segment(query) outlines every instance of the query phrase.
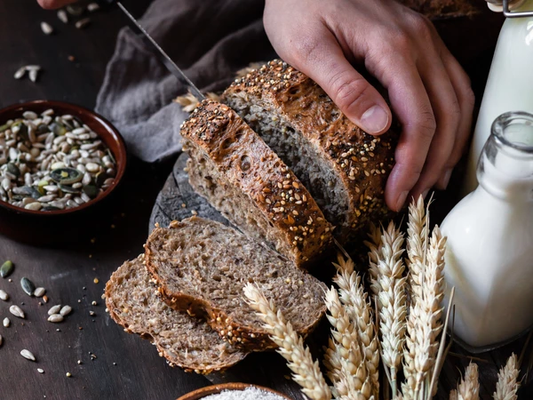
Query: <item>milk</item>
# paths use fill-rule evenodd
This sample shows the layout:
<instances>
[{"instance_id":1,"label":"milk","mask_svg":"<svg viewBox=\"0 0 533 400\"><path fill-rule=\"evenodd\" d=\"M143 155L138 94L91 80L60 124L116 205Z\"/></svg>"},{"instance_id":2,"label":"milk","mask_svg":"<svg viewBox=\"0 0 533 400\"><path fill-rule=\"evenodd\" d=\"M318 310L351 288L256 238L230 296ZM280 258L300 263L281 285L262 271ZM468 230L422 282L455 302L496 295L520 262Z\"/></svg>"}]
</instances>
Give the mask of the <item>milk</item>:
<instances>
[{"instance_id":1,"label":"milk","mask_svg":"<svg viewBox=\"0 0 533 400\"><path fill-rule=\"evenodd\" d=\"M501 114L511 110L533 112L533 18L509 18L505 21L499 36L475 129L471 149L469 155L466 175L462 190L463 196L471 192L477 187L476 170L477 163L484 145L489 136L492 122ZM527 0L514 11L533 11L533 0Z\"/></svg>"},{"instance_id":2,"label":"milk","mask_svg":"<svg viewBox=\"0 0 533 400\"><path fill-rule=\"evenodd\" d=\"M465 198L451 211L442 224L442 231L448 238L447 245L445 275L448 291L455 285L455 303L456 309L454 330L456 335L468 345L480 349L493 347L518 335L533 324L533 115L519 115L510 113L501 117L495 122L492 134L481 154L477 176L480 183L477 189Z\"/></svg>"}]
</instances>

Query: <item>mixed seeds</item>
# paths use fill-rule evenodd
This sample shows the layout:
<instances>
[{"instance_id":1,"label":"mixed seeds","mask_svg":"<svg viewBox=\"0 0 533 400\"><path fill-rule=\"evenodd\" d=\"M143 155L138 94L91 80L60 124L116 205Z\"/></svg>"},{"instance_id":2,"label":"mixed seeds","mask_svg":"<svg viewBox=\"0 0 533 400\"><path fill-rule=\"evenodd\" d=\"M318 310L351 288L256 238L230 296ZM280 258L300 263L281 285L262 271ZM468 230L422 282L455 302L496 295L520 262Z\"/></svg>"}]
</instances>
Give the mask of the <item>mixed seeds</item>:
<instances>
[{"instance_id":1,"label":"mixed seeds","mask_svg":"<svg viewBox=\"0 0 533 400\"><path fill-rule=\"evenodd\" d=\"M22 79L26 74L26 72L28 72L29 78L32 82L36 82L38 77L38 74L41 69L41 66L37 65L26 65L21 67L15 72L14 77L16 79Z\"/></svg>"},{"instance_id":2,"label":"mixed seeds","mask_svg":"<svg viewBox=\"0 0 533 400\"><path fill-rule=\"evenodd\" d=\"M25 111L20 119L10 120L0 126L0 199L15 206L35 211L51 211L75 208L94 199L113 184L116 173L116 162L111 152L95 133L77 117L70 115L57 116L52 108L39 115L32 111Z\"/></svg>"}]
</instances>

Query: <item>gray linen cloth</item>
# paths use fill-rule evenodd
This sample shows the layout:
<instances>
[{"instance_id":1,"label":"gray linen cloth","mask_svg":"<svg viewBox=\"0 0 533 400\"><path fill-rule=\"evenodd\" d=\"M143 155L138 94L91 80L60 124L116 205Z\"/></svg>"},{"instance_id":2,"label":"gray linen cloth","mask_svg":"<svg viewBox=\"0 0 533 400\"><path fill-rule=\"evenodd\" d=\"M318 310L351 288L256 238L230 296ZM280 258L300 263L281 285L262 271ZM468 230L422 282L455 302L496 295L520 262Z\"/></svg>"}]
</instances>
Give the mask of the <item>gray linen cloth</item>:
<instances>
[{"instance_id":1,"label":"gray linen cloth","mask_svg":"<svg viewBox=\"0 0 533 400\"><path fill-rule=\"evenodd\" d=\"M141 25L145 28L202 92L222 90L229 85L237 71L252 62L272 59L276 56L267 39L261 20L264 2L260 0L154 0L140 20ZM145 161L153 162L178 154L181 150L179 130L181 124L187 115L178 104L171 102L175 97L186 92L186 88L171 75L142 37L127 27L120 31L114 54L107 67L105 78L97 99L96 110L110 120L123 135L130 153Z\"/></svg>"}]
</instances>

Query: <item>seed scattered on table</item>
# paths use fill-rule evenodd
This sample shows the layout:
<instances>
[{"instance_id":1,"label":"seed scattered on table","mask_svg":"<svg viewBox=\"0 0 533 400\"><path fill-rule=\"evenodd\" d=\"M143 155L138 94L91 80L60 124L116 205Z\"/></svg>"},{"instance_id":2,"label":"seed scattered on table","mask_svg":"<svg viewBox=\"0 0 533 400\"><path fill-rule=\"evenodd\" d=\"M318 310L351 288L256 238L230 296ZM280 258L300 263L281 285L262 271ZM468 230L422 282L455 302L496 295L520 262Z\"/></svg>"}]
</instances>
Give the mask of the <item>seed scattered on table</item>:
<instances>
[{"instance_id":1,"label":"seed scattered on table","mask_svg":"<svg viewBox=\"0 0 533 400\"><path fill-rule=\"evenodd\" d=\"M82 6L74 4L73 4L66 6L66 11L71 15L77 17L82 15L84 11L84 9Z\"/></svg>"},{"instance_id":2,"label":"seed scattered on table","mask_svg":"<svg viewBox=\"0 0 533 400\"><path fill-rule=\"evenodd\" d=\"M67 372L66 375L66 377L70 377L73 375L69 372Z\"/></svg>"},{"instance_id":3,"label":"seed scattered on table","mask_svg":"<svg viewBox=\"0 0 533 400\"><path fill-rule=\"evenodd\" d=\"M64 319L64 317L60 314L53 314L49 316L47 320L50 322L54 323L58 323L63 321Z\"/></svg>"},{"instance_id":4,"label":"seed scattered on table","mask_svg":"<svg viewBox=\"0 0 533 400\"><path fill-rule=\"evenodd\" d=\"M66 24L69 22L68 15L66 11L61 9L62 10L58 10L57 15L58 19L62 22Z\"/></svg>"},{"instance_id":5,"label":"seed scattered on table","mask_svg":"<svg viewBox=\"0 0 533 400\"><path fill-rule=\"evenodd\" d=\"M64 317L70 314L72 310L71 306L67 305L64 305L59 312L60 315Z\"/></svg>"},{"instance_id":6,"label":"seed scattered on table","mask_svg":"<svg viewBox=\"0 0 533 400\"><path fill-rule=\"evenodd\" d=\"M0 268L0 275L2 278L6 278L8 276L12 273L14 268L14 264L9 260L8 260L4 262Z\"/></svg>"},{"instance_id":7,"label":"seed scattered on table","mask_svg":"<svg viewBox=\"0 0 533 400\"><path fill-rule=\"evenodd\" d=\"M48 315L58 314L59 313L61 309L61 305L59 304L50 308L48 312Z\"/></svg>"},{"instance_id":8,"label":"seed scattered on table","mask_svg":"<svg viewBox=\"0 0 533 400\"><path fill-rule=\"evenodd\" d=\"M96 315L94 311L89 311L89 315L91 316L95 316Z\"/></svg>"},{"instance_id":9,"label":"seed scattered on table","mask_svg":"<svg viewBox=\"0 0 533 400\"><path fill-rule=\"evenodd\" d=\"M51 35L53 32L53 28L49 23L45 22L41 22L40 27L41 25L41 29L45 35Z\"/></svg>"},{"instance_id":10,"label":"seed scattered on table","mask_svg":"<svg viewBox=\"0 0 533 400\"><path fill-rule=\"evenodd\" d=\"M26 74L26 70L27 71L25 66L24 66L20 68L15 72L14 77L16 79L21 79Z\"/></svg>"},{"instance_id":11,"label":"seed scattered on table","mask_svg":"<svg viewBox=\"0 0 533 400\"><path fill-rule=\"evenodd\" d=\"M32 281L25 277L22 277L20 283L23 290L27 295L31 297L36 289L34 284Z\"/></svg>"},{"instance_id":12,"label":"seed scattered on table","mask_svg":"<svg viewBox=\"0 0 533 400\"><path fill-rule=\"evenodd\" d=\"M94 278L93 282L96 284L100 283L99 282L99 279L98 278Z\"/></svg>"},{"instance_id":13,"label":"seed scattered on table","mask_svg":"<svg viewBox=\"0 0 533 400\"><path fill-rule=\"evenodd\" d=\"M8 317L5 317L3 320L3 326L7 328L8 327L10 326L10 321Z\"/></svg>"},{"instance_id":14,"label":"seed scattered on table","mask_svg":"<svg viewBox=\"0 0 533 400\"><path fill-rule=\"evenodd\" d=\"M87 10L90 12L94 12L99 10L100 8L100 7L98 3L92 2L94 3L89 3L87 6Z\"/></svg>"},{"instance_id":15,"label":"seed scattered on table","mask_svg":"<svg viewBox=\"0 0 533 400\"><path fill-rule=\"evenodd\" d=\"M44 295L42 299L43 299L43 301L45 304L48 303L49 299L48 300L48 296Z\"/></svg>"},{"instance_id":16,"label":"seed scattered on table","mask_svg":"<svg viewBox=\"0 0 533 400\"><path fill-rule=\"evenodd\" d=\"M92 301L91 305L93 306L97 306L97 302L96 301Z\"/></svg>"},{"instance_id":17,"label":"seed scattered on table","mask_svg":"<svg viewBox=\"0 0 533 400\"><path fill-rule=\"evenodd\" d=\"M9 295L3 290L0 290L0 299L4 301L7 301L9 299Z\"/></svg>"},{"instance_id":18,"label":"seed scattered on table","mask_svg":"<svg viewBox=\"0 0 533 400\"><path fill-rule=\"evenodd\" d=\"M86 27L90 24L91 20L89 18L85 18L80 20L75 23L75 27L78 29L82 29Z\"/></svg>"},{"instance_id":19,"label":"seed scattered on table","mask_svg":"<svg viewBox=\"0 0 533 400\"><path fill-rule=\"evenodd\" d=\"M23 311L19 306L15 305L11 305L9 309L10 313L15 316L19 318L24 319L25 317L25 315Z\"/></svg>"},{"instance_id":20,"label":"seed scattered on table","mask_svg":"<svg viewBox=\"0 0 533 400\"><path fill-rule=\"evenodd\" d=\"M46 293L46 289L42 287L38 287L34 290L33 295L36 297L41 297Z\"/></svg>"},{"instance_id":21,"label":"seed scattered on table","mask_svg":"<svg viewBox=\"0 0 533 400\"><path fill-rule=\"evenodd\" d=\"M37 368L38 373L43 374L44 372L44 370L40 368Z\"/></svg>"},{"instance_id":22,"label":"seed scattered on table","mask_svg":"<svg viewBox=\"0 0 533 400\"><path fill-rule=\"evenodd\" d=\"M23 357L31 361L36 361L36 359L32 352L26 349L22 349L20 353L22 357Z\"/></svg>"}]
</instances>

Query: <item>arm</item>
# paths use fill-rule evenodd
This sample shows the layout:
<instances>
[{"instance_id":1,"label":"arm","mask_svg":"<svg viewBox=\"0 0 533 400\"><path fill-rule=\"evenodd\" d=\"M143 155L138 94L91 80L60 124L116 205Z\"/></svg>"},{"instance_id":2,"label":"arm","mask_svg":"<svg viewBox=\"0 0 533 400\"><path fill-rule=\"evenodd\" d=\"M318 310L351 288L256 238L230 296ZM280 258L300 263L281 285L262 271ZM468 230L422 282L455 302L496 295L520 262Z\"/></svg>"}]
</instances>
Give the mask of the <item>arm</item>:
<instances>
[{"instance_id":1,"label":"arm","mask_svg":"<svg viewBox=\"0 0 533 400\"><path fill-rule=\"evenodd\" d=\"M393 112L401 124L402 131L395 155L396 164L388 180L385 195L388 207L398 211L409 197L427 193L432 186L444 189L447 185L453 168L460 158L469 136L474 100L468 76L445 46L431 23L424 17L393 0L267 0L264 15L265 29L275 49L282 58L312 78L326 91L347 117L370 134L379 135L389 129ZM363 65L388 91L392 112L377 91L357 71L354 65Z\"/></svg>"}]
</instances>

